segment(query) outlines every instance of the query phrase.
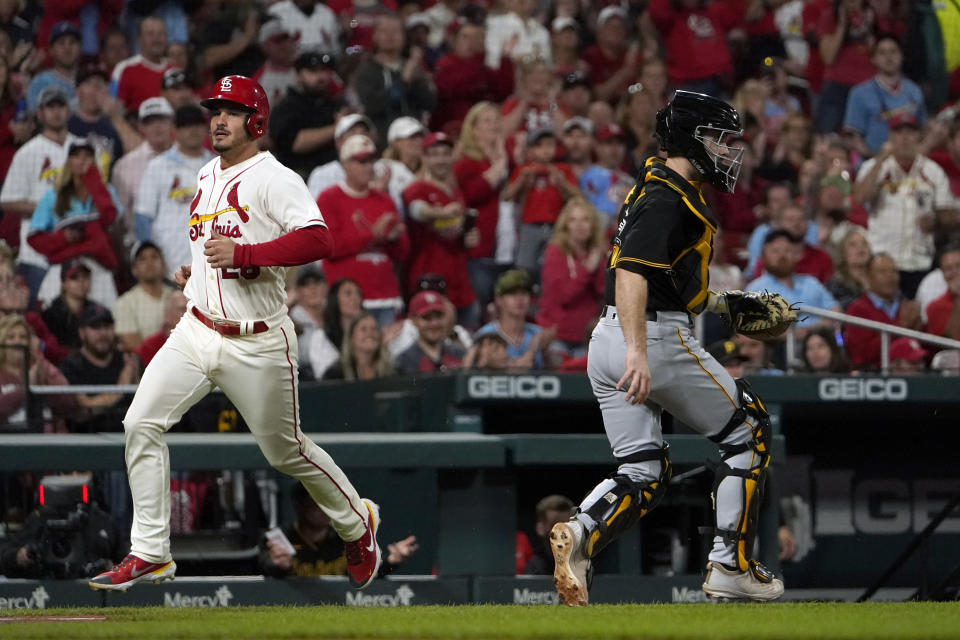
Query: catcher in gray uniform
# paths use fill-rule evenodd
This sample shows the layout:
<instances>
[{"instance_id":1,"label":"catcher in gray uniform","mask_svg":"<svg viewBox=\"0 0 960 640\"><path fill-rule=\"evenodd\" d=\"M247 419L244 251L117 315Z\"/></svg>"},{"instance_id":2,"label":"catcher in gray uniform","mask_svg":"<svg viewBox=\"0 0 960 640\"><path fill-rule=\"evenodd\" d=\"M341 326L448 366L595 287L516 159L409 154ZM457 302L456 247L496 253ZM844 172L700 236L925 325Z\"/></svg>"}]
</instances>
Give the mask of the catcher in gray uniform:
<instances>
[{"instance_id":1,"label":"catcher in gray uniform","mask_svg":"<svg viewBox=\"0 0 960 640\"><path fill-rule=\"evenodd\" d=\"M772 294L708 291L708 266L717 224L699 189L700 180L709 182L722 191L732 192L740 170L742 149L729 146L730 138L742 134L739 114L725 102L702 94L678 90L669 104L658 112L655 133L668 159L651 158L621 209L607 272L605 306L589 343L588 374L603 417L605 430L618 464L617 471L597 485L581 503L574 517L553 527L549 538L556 563L555 582L560 598L570 606L587 604L590 560L658 504L672 476L668 448L662 437L660 419L663 408L719 446L722 460L716 471L713 493L715 529L703 590L713 598L761 601L773 600L783 595L783 583L752 557L760 499L770 455L770 421L764 406L743 380L736 380L698 344L691 331L691 317L705 310L720 313L732 329L751 335L776 335L797 319L788 302Z\"/></svg>"}]
</instances>

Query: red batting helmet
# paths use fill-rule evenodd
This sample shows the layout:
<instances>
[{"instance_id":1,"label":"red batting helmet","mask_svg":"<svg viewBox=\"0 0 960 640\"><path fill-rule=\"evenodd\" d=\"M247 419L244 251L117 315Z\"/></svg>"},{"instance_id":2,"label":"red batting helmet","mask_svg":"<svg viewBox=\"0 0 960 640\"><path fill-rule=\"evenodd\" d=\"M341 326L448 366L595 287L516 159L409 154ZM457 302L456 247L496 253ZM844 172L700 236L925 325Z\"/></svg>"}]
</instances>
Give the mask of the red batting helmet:
<instances>
[{"instance_id":1,"label":"red batting helmet","mask_svg":"<svg viewBox=\"0 0 960 640\"><path fill-rule=\"evenodd\" d=\"M253 138L261 138L266 132L267 123L269 116L269 103L265 92L259 84L249 77L238 75L232 75L221 78L216 84L213 93L209 98L201 101L201 105L209 109L214 107L217 102L228 102L236 104L251 112L246 123L247 130Z\"/></svg>"}]
</instances>

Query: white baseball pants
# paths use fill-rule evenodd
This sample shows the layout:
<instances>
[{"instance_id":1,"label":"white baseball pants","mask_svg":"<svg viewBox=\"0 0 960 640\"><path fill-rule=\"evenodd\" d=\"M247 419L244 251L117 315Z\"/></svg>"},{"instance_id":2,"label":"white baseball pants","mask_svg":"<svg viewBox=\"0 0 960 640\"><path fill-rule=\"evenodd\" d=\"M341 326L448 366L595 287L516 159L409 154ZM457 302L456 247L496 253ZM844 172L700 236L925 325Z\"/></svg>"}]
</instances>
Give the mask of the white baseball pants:
<instances>
[{"instance_id":1,"label":"white baseball pants","mask_svg":"<svg viewBox=\"0 0 960 640\"><path fill-rule=\"evenodd\" d=\"M298 399L297 342L292 321L287 317L261 334L225 337L209 328L187 312L146 369L124 421L126 440L126 461L135 514L131 534L131 553L151 562L163 563L170 560L170 464L164 433L180 420L185 412L218 385L237 408L271 466L298 479L330 519L333 527L344 540L356 540L365 533L365 509L354 487L330 456L301 432Z\"/></svg>"}]
</instances>

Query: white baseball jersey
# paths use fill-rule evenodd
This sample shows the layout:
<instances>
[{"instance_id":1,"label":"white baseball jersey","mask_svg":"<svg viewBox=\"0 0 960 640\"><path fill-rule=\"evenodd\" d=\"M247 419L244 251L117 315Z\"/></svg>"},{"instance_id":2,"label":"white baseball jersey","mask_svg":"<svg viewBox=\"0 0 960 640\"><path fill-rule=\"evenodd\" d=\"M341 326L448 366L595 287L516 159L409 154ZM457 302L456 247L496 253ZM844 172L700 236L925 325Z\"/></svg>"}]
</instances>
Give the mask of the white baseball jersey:
<instances>
[{"instance_id":1,"label":"white baseball jersey","mask_svg":"<svg viewBox=\"0 0 960 640\"><path fill-rule=\"evenodd\" d=\"M210 267L204 254L204 243L211 238L214 230L240 244L257 244L270 241L297 229L318 225L326 226L317 205L300 177L282 164L269 152L262 152L239 164L225 169L220 169L220 158L215 158L204 166L198 174L198 191L191 204L188 233L192 255L192 273L184 290L186 297L204 313L213 318L237 321L276 320L287 315L285 288L286 267L257 267L218 269Z\"/></svg>"},{"instance_id":2,"label":"white baseball jersey","mask_svg":"<svg viewBox=\"0 0 960 640\"><path fill-rule=\"evenodd\" d=\"M870 214L868 222L868 239L874 252L885 252L892 256L898 268L905 271L923 271L931 268L934 254L934 241L932 233L921 230L918 223L920 216L927 214L934 215L936 209L955 207L948 179L940 166L925 156L917 156L909 171L905 171L892 156L885 160L878 177L879 191L873 203L867 207ZM871 158L863 164L858 174L858 180L862 180L875 164L876 159Z\"/></svg>"},{"instance_id":3,"label":"white baseball jersey","mask_svg":"<svg viewBox=\"0 0 960 640\"><path fill-rule=\"evenodd\" d=\"M41 134L35 136L23 145L14 155L0 193L0 204L18 201L26 201L39 202L44 193L54 186L66 162L68 147L74 136L68 134L63 146ZM21 224L18 262L40 266L49 267L46 258L30 247L26 240L30 225L30 218L25 218Z\"/></svg>"},{"instance_id":4,"label":"white baseball jersey","mask_svg":"<svg viewBox=\"0 0 960 640\"><path fill-rule=\"evenodd\" d=\"M316 200L323 191L345 180L345 171L339 160L335 160L314 168L308 176L307 185L310 194Z\"/></svg>"},{"instance_id":5,"label":"white baseball jersey","mask_svg":"<svg viewBox=\"0 0 960 640\"><path fill-rule=\"evenodd\" d=\"M310 14L306 14L291 0L283 0L269 7L268 12L271 16L278 18L287 32L298 35L298 46L301 51L318 50L336 56L341 55L339 39L340 28L335 13L323 3L315 3Z\"/></svg>"},{"instance_id":6,"label":"white baseball jersey","mask_svg":"<svg viewBox=\"0 0 960 640\"><path fill-rule=\"evenodd\" d=\"M192 264L191 242L184 230L184 220L189 217L190 205L197 191L197 173L211 160L211 154L205 149L200 157L185 157L175 146L149 161L138 189L134 207L135 214L152 219L150 240L161 248L168 270L168 277L172 278L181 265Z\"/></svg>"}]
</instances>

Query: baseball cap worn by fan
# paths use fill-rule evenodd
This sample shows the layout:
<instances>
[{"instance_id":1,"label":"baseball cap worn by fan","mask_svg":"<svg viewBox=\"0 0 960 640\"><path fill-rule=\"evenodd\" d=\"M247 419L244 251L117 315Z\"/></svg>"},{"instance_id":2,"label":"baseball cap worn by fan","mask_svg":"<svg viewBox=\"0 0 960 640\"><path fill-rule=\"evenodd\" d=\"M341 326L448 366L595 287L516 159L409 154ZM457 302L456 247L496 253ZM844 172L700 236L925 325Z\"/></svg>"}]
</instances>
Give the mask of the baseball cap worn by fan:
<instances>
[{"instance_id":1,"label":"baseball cap worn by fan","mask_svg":"<svg viewBox=\"0 0 960 640\"><path fill-rule=\"evenodd\" d=\"M285 36L293 38L296 34L289 31L284 25L282 20L274 18L266 21L261 25L258 34L258 43L263 43L280 36Z\"/></svg>"},{"instance_id":2,"label":"baseball cap worn by fan","mask_svg":"<svg viewBox=\"0 0 960 640\"><path fill-rule=\"evenodd\" d=\"M162 89L172 89L186 84L186 74L184 70L177 68L172 68L165 71L162 78Z\"/></svg>"},{"instance_id":3,"label":"baseball cap worn by fan","mask_svg":"<svg viewBox=\"0 0 960 640\"><path fill-rule=\"evenodd\" d=\"M296 71L307 69L311 70L324 69L332 70L335 66L333 58L328 54L316 51L305 51L296 58L294 65Z\"/></svg>"},{"instance_id":4,"label":"baseball cap worn by fan","mask_svg":"<svg viewBox=\"0 0 960 640\"><path fill-rule=\"evenodd\" d=\"M152 97L143 101L139 108L138 114L140 122L144 122L153 117L163 117L174 118L174 112L168 101L162 97Z\"/></svg>"},{"instance_id":5,"label":"baseball cap worn by fan","mask_svg":"<svg viewBox=\"0 0 960 640\"><path fill-rule=\"evenodd\" d=\"M110 325L114 325L114 319L112 314L109 309L95 304L91 304L82 311L79 320L79 327L94 327Z\"/></svg>"},{"instance_id":6,"label":"baseball cap worn by fan","mask_svg":"<svg viewBox=\"0 0 960 640\"><path fill-rule=\"evenodd\" d=\"M410 138L419 135L424 135L428 132L421 122L409 116L402 116L394 120L388 127L387 140L389 144L397 140Z\"/></svg>"},{"instance_id":7,"label":"baseball cap worn by fan","mask_svg":"<svg viewBox=\"0 0 960 640\"><path fill-rule=\"evenodd\" d=\"M503 273L497 280L494 289L495 296L500 296L521 291L532 293L533 289L531 280L527 272L521 269L512 269Z\"/></svg>"},{"instance_id":8,"label":"baseball cap worn by fan","mask_svg":"<svg viewBox=\"0 0 960 640\"><path fill-rule=\"evenodd\" d=\"M568 119L563 125L562 130L564 134L568 134L575 129L579 129L588 135L593 135L593 125L590 120L582 116L575 116Z\"/></svg>"},{"instance_id":9,"label":"baseball cap worn by fan","mask_svg":"<svg viewBox=\"0 0 960 640\"><path fill-rule=\"evenodd\" d=\"M79 258L69 258L61 264L61 274L60 272L61 281L65 281L74 277L80 273L84 272L89 276L91 272L90 268Z\"/></svg>"},{"instance_id":10,"label":"baseball cap worn by fan","mask_svg":"<svg viewBox=\"0 0 960 640\"><path fill-rule=\"evenodd\" d=\"M597 20L597 27L602 27L610 18L618 17L626 21L628 17L627 13L619 6L612 5L606 7L599 12Z\"/></svg>"},{"instance_id":11,"label":"baseball cap worn by fan","mask_svg":"<svg viewBox=\"0 0 960 640\"><path fill-rule=\"evenodd\" d=\"M77 150L85 149L92 153L95 153L95 149L93 144L87 137L79 137L71 140L68 149L68 156L73 154Z\"/></svg>"},{"instance_id":12,"label":"baseball cap worn by fan","mask_svg":"<svg viewBox=\"0 0 960 640\"><path fill-rule=\"evenodd\" d=\"M623 129L618 124L612 123L605 126L598 131L597 130L596 137L597 141L602 143L616 140L622 142L626 140L626 135Z\"/></svg>"},{"instance_id":13,"label":"baseball cap worn by fan","mask_svg":"<svg viewBox=\"0 0 960 640\"><path fill-rule=\"evenodd\" d=\"M731 340L720 340L710 345L707 350L714 359L722 365L725 365L738 362L742 363L746 362L750 359L741 353L737 344Z\"/></svg>"},{"instance_id":14,"label":"baseball cap worn by fan","mask_svg":"<svg viewBox=\"0 0 960 640\"><path fill-rule=\"evenodd\" d=\"M367 129L368 133L372 133L374 129L373 123L369 118L362 114L353 113L343 116L336 124L334 132L334 136L335 140L340 140L350 129L359 124L363 124Z\"/></svg>"},{"instance_id":15,"label":"baseball cap worn by fan","mask_svg":"<svg viewBox=\"0 0 960 640\"><path fill-rule=\"evenodd\" d=\"M548 138L556 139L556 135L552 128L546 127L542 127L532 131L527 134L526 145L531 146L536 145L542 140Z\"/></svg>"},{"instance_id":16,"label":"baseball cap worn by fan","mask_svg":"<svg viewBox=\"0 0 960 640\"><path fill-rule=\"evenodd\" d=\"M438 145L445 145L453 147L454 145L453 141L445 132L434 132L425 137L423 145L423 149L426 150Z\"/></svg>"},{"instance_id":17,"label":"baseball cap worn by fan","mask_svg":"<svg viewBox=\"0 0 960 640\"><path fill-rule=\"evenodd\" d=\"M579 32L579 26L576 20L569 16L558 16L551 22L551 29L553 33L558 33L566 29L571 28Z\"/></svg>"},{"instance_id":18,"label":"baseball cap worn by fan","mask_svg":"<svg viewBox=\"0 0 960 640\"><path fill-rule=\"evenodd\" d=\"M190 104L181 106L177 109L174 115L174 124L176 128L179 128L196 125L207 126L207 120L203 111L198 105Z\"/></svg>"},{"instance_id":19,"label":"baseball cap worn by fan","mask_svg":"<svg viewBox=\"0 0 960 640\"><path fill-rule=\"evenodd\" d=\"M898 359L904 359L911 362L917 362L921 361L926 357L927 353L916 339L904 337L901 337L891 341L889 348L889 358L891 362Z\"/></svg>"},{"instance_id":20,"label":"baseball cap worn by fan","mask_svg":"<svg viewBox=\"0 0 960 640\"><path fill-rule=\"evenodd\" d=\"M322 269L316 265L306 265L299 270L296 277L295 283L297 287L305 286L312 283L322 283L326 282L326 276Z\"/></svg>"},{"instance_id":21,"label":"baseball cap worn by fan","mask_svg":"<svg viewBox=\"0 0 960 640\"><path fill-rule=\"evenodd\" d=\"M81 39L81 32L79 28L71 22L67 21L62 21L55 24L50 31L49 40L49 44L52 45L61 38L67 36L71 36L79 40Z\"/></svg>"},{"instance_id":22,"label":"baseball cap worn by fan","mask_svg":"<svg viewBox=\"0 0 960 640\"><path fill-rule=\"evenodd\" d=\"M433 311L445 311L445 305L444 297L438 293L433 291L419 291L411 300L409 306L409 311L411 316L421 317Z\"/></svg>"},{"instance_id":23,"label":"baseball cap worn by fan","mask_svg":"<svg viewBox=\"0 0 960 640\"><path fill-rule=\"evenodd\" d=\"M891 131L899 129L903 127L910 127L919 131L920 127L919 122L914 113L910 112L901 112L891 118L888 123L889 128Z\"/></svg>"},{"instance_id":24,"label":"baseball cap worn by fan","mask_svg":"<svg viewBox=\"0 0 960 640\"><path fill-rule=\"evenodd\" d=\"M38 93L37 104L40 107L45 107L51 104L58 103L64 105L68 105L69 103L68 97L65 92L60 86L55 85L51 85L46 87Z\"/></svg>"},{"instance_id":25,"label":"baseball cap worn by fan","mask_svg":"<svg viewBox=\"0 0 960 640\"><path fill-rule=\"evenodd\" d=\"M109 73L104 66L96 63L89 63L82 66L77 73L76 84L78 86L83 83L92 78L99 77L109 83L110 79Z\"/></svg>"},{"instance_id":26,"label":"baseball cap worn by fan","mask_svg":"<svg viewBox=\"0 0 960 640\"><path fill-rule=\"evenodd\" d=\"M357 134L349 137L344 143L340 151L340 161L343 162L350 160L363 160L377 155L376 146L370 138L361 134Z\"/></svg>"}]
</instances>

